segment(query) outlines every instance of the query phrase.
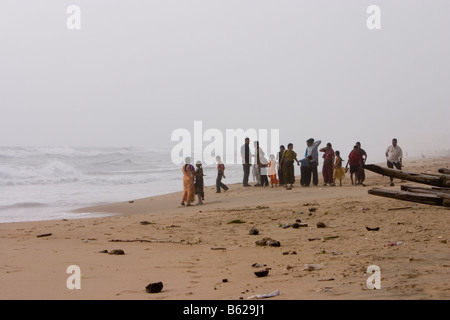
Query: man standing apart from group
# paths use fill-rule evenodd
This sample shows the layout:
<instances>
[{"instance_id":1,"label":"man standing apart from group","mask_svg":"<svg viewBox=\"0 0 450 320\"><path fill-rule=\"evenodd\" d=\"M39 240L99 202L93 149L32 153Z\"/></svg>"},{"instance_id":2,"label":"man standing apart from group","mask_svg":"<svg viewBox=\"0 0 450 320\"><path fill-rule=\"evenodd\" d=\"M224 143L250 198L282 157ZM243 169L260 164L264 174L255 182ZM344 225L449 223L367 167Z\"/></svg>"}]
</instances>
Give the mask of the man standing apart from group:
<instances>
[{"instance_id":1,"label":"man standing apart from group","mask_svg":"<svg viewBox=\"0 0 450 320\"><path fill-rule=\"evenodd\" d=\"M250 186L248 182L249 178L250 170L251 166L250 159L251 157L249 143L250 145L250 140L249 138L245 138L245 143L241 148L241 154L243 166L244 175L243 180L243 186L246 187Z\"/></svg>"},{"instance_id":2,"label":"man standing apart from group","mask_svg":"<svg viewBox=\"0 0 450 320\"><path fill-rule=\"evenodd\" d=\"M402 149L398 146L396 137L394 138L391 145L387 148L385 155L386 155L387 163L388 168L392 168L391 169L395 167L396 169L401 170L402 166L402 162L403 154ZM391 180L390 186L394 186L393 179L394 178L390 177L390 182Z\"/></svg>"}]
</instances>

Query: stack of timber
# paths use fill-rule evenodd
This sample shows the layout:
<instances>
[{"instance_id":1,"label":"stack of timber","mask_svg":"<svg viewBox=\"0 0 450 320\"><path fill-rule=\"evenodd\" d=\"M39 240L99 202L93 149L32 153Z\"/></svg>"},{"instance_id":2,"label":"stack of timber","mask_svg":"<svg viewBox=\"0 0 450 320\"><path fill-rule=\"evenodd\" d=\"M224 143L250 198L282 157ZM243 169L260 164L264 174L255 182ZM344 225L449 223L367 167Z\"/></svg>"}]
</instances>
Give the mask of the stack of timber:
<instances>
[{"instance_id":1,"label":"stack of timber","mask_svg":"<svg viewBox=\"0 0 450 320\"><path fill-rule=\"evenodd\" d=\"M389 190L378 188L373 188L368 191L369 194L397 199L401 200L414 202L432 205L450 207L450 170L443 168L438 170L439 175L419 173L413 173L392 169L386 168L371 164L364 165L364 168L373 172L394 178L415 182L432 186L431 188L426 188L419 186L413 186L401 185L401 191Z\"/></svg>"}]
</instances>

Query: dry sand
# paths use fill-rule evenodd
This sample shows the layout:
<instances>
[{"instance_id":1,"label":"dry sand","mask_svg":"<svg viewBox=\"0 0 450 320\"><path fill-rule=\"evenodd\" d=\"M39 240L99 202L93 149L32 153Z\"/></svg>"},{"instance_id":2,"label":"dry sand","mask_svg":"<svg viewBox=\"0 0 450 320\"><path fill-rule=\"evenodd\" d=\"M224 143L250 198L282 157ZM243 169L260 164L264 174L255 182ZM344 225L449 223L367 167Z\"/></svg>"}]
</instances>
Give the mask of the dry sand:
<instances>
[{"instance_id":1,"label":"dry sand","mask_svg":"<svg viewBox=\"0 0 450 320\"><path fill-rule=\"evenodd\" d=\"M368 195L367 190L373 186L401 189L398 179L395 187L389 187L389 179L367 172L367 187L351 186L348 174L343 187L296 187L289 191L282 188L246 188L233 184L227 193L216 194L213 187L206 187L206 204L198 207L180 207L181 193L177 193L81 210L80 212L101 212L121 214L99 218L0 224L0 299L191 299L245 300L250 296L280 290L280 295L269 299L450 299L450 259L448 226L450 211L445 208L407 202ZM445 158L405 161L406 171L437 173L437 168L450 166L449 157ZM366 271L370 265L378 265L381 271L381 290L368 290L366 283L369 276ZM68 290L66 283L69 276L66 272L69 265L78 265L81 270L81 289ZM254 241L269 237L281 242L281 247L258 247ZM165 284L161 293L151 294L145 292L146 284L161 281ZM279 226L293 223L299 219L309 227L285 228ZM257 278L253 273L263 268L270 268L268 277ZM108 255L99 251L122 249L126 255ZM260 230L259 235L248 235L251 226ZM143 242L111 242L111 240L146 240ZM367 231L365 226L380 227L380 231ZM389 243L399 241L405 245L388 246ZM327 228L317 228L317 222L323 222ZM37 238L42 233L51 233L52 236ZM246 223L228 223L237 219ZM260 268L251 267L255 263L262 264ZM148 221L152 224L142 225L140 221ZM324 240L328 235L339 237ZM410 207L398 210L388 209Z\"/></svg>"}]
</instances>

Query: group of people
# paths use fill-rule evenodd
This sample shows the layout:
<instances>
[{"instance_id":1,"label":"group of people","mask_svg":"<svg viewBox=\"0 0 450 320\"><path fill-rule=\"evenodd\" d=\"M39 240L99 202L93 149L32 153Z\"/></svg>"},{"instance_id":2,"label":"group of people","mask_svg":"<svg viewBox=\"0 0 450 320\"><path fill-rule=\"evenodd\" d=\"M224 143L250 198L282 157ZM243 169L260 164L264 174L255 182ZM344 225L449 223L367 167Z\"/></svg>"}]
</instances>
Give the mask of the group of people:
<instances>
[{"instance_id":1,"label":"group of people","mask_svg":"<svg viewBox=\"0 0 450 320\"><path fill-rule=\"evenodd\" d=\"M254 141L254 154L250 149L250 139L246 138L241 148L241 155L243 167L243 187L250 187L249 181L250 171L253 165L253 171L257 181L254 187L276 186L284 186L287 190L291 190L295 182L295 162L300 166L301 174L300 183L301 187L317 186L319 182L318 176L319 152L323 153L323 161L322 172L324 185L335 186L337 179L342 187L342 181L349 169L352 185L364 185L365 177L364 165L367 160L367 152L361 148L361 143L357 141L350 153L345 168L343 164L343 160L339 151L334 151L331 143L320 149L321 140L311 138L306 141L306 150L302 159L298 160L297 153L293 150L294 146L291 142L287 146L281 145L277 157L271 153L267 159L264 152L260 147L258 141ZM197 206L203 204L204 196L204 177L201 160L196 162L196 168L190 164L191 160L188 156L182 169L183 175L183 195L181 205L191 206L197 194L198 200ZM393 138L391 145L386 150L387 167L401 170L403 154L402 150L397 143L397 139ZM225 176L225 166L220 157L216 156L217 166L216 193L220 193L222 189L226 192L229 188L222 181ZM395 185L391 177L391 186Z\"/></svg>"}]
</instances>

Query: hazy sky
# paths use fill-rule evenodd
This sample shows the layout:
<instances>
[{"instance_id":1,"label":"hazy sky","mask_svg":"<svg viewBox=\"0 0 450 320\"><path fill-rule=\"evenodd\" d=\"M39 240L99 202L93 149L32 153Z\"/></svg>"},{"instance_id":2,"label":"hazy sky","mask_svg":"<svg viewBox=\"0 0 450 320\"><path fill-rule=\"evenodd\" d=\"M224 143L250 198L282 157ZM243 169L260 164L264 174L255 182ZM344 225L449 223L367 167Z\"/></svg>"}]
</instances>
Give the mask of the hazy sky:
<instances>
[{"instance_id":1,"label":"hazy sky","mask_svg":"<svg viewBox=\"0 0 450 320\"><path fill-rule=\"evenodd\" d=\"M450 149L450 1L310 0L57 0L1 0L0 8L0 146L125 146L170 148L176 144L169 139L176 128L192 129L195 120L203 121L204 129L262 128L280 129L280 143L293 142L299 154L304 151L306 138L313 137L331 143L346 155L358 139L369 154L382 155L394 136L404 150L413 154L428 149ZM368 5L377 4L381 10L381 30L369 30L366 25ZM65 11L70 4L81 8L81 30L69 30L65 24L69 16Z\"/></svg>"}]
</instances>

